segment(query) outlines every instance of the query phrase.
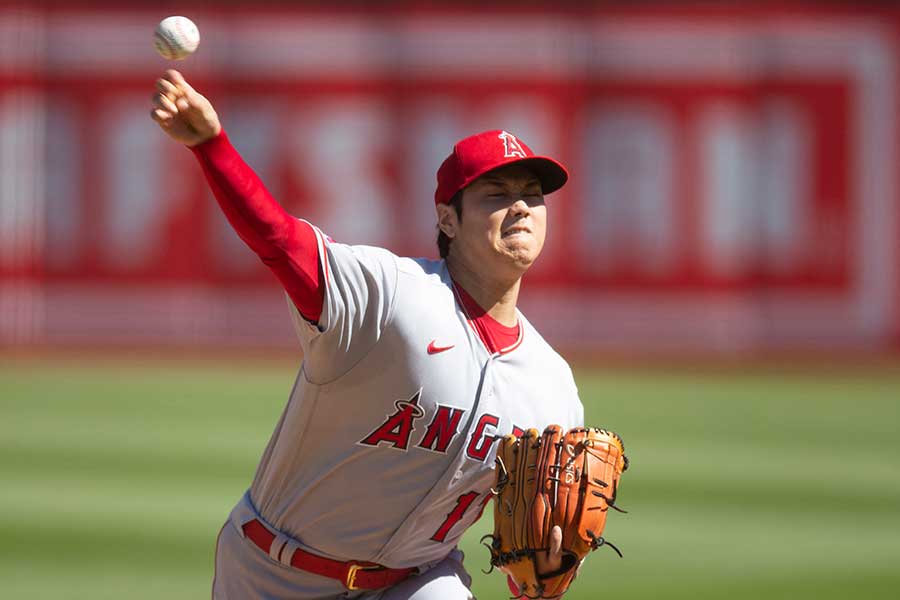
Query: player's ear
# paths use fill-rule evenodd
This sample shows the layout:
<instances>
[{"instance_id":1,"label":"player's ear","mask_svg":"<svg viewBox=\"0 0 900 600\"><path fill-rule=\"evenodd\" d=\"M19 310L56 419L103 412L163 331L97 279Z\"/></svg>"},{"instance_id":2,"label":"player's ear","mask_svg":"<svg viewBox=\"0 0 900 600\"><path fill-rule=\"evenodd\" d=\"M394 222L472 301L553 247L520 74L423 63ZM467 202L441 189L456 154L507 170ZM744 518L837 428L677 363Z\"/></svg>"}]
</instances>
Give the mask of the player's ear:
<instances>
[{"instance_id":1,"label":"player's ear","mask_svg":"<svg viewBox=\"0 0 900 600\"><path fill-rule=\"evenodd\" d=\"M455 209L448 204L437 204L436 208L438 220L438 227L447 237L451 239L455 238L456 233L458 229L459 223L458 217Z\"/></svg>"}]
</instances>

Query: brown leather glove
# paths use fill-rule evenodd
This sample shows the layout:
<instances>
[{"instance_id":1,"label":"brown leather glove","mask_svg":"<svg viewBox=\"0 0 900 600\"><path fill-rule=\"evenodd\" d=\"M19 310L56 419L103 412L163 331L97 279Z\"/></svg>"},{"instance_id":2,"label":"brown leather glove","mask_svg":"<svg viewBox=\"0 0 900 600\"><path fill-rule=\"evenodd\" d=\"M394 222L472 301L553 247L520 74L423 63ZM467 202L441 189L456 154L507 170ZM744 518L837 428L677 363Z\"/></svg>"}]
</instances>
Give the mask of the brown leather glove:
<instances>
[{"instance_id":1,"label":"brown leather glove","mask_svg":"<svg viewBox=\"0 0 900 600\"><path fill-rule=\"evenodd\" d=\"M625 512L615 506L619 478L629 465L621 438L613 432L595 428L574 428L565 433L558 425L550 425L541 436L535 428L518 437L509 434L502 439L497 454L497 474L494 509L494 535L490 537L491 564L507 573L519 587L521 596L529 598L558 598L566 592L584 556L603 545L609 545L621 556L617 548L602 537L609 508ZM548 573L539 573L536 553L549 551L550 533L555 525L562 528L562 559L560 568Z\"/></svg>"}]
</instances>

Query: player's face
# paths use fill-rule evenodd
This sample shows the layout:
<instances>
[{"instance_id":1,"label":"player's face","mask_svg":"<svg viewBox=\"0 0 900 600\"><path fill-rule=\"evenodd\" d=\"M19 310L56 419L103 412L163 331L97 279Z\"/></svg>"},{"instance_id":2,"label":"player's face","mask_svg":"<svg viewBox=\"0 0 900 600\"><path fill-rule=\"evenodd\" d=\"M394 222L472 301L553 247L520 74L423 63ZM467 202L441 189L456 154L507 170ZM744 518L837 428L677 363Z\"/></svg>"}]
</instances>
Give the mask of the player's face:
<instances>
[{"instance_id":1,"label":"player's face","mask_svg":"<svg viewBox=\"0 0 900 600\"><path fill-rule=\"evenodd\" d=\"M520 165L512 165L491 172L479 178L463 191L463 218L458 224L458 231L452 242L451 252L462 255L470 265L485 268L512 266L521 271L527 269L542 251L546 233L546 209L540 182L532 172Z\"/></svg>"}]
</instances>

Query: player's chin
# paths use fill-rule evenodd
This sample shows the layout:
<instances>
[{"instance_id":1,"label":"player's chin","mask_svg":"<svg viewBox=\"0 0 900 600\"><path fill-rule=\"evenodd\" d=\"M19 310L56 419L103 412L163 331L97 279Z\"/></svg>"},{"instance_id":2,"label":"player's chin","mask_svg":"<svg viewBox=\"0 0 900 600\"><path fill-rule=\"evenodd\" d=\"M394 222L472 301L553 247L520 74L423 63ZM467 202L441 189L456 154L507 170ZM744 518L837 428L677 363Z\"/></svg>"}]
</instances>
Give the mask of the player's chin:
<instances>
[{"instance_id":1,"label":"player's chin","mask_svg":"<svg viewBox=\"0 0 900 600\"><path fill-rule=\"evenodd\" d=\"M541 249L539 245L532 241L530 242L523 242L503 245L502 252L505 256L519 267L525 269L531 266L539 256Z\"/></svg>"}]
</instances>

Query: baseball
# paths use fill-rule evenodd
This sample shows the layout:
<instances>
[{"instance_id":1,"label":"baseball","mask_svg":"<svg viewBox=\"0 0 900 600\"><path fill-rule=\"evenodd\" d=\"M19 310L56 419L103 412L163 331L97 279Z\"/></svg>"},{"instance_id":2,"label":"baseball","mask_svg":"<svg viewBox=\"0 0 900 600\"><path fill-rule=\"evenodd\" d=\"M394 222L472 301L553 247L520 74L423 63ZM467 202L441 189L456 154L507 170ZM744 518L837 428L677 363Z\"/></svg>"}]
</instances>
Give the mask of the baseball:
<instances>
[{"instance_id":1,"label":"baseball","mask_svg":"<svg viewBox=\"0 0 900 600\"><path fill-rule=\"evenodd\" d=\"M164 58L170 60L181 60L193 53L198 47L200 40L199 31L196 25L189 19L183 16L169 16L162 20L156 27L153 38L156 51Z\"/></svg>"}]
</instances>

